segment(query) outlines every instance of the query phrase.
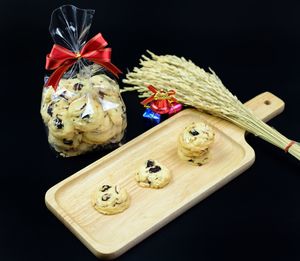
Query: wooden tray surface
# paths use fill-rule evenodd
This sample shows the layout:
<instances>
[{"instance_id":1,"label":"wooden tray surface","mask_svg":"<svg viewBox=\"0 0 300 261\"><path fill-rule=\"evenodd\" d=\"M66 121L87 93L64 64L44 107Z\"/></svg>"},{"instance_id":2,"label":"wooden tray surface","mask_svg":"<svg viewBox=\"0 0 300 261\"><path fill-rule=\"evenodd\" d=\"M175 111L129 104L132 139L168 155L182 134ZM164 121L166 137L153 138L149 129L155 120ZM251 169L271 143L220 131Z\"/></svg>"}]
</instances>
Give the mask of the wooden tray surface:
<instances>
[{"instance_id":1,"label":"wooden tray surface","mask_svg":"<svg viewBox=\"0 0 300 261\"><path fill-rule=\"evenodd\" d=\"M253 150L246 142L244 138L244 131L230 123L220 119L192 109L188 109L179 113L134 139L49 189L45 197L46 205L97 257L105 258L115 258L194 205L244 171L254 162L255 155ZM193 121L206 121L215 130L216 136L215 141L211 149L212 158L210 162L200 167L191 165L179 159L177 155L177 140L179 132L187 125ZM130 195L131 201L130 207L122 213L110 216L106 216L99 213L92 207L91 196L98 186L103 183L118 184L126 189ZM141 163L149 158L158 159L172 171L172 180L165 188L157 190L141 188L136 183L134 179L134 173ZM266 120L275 116L283 110L284 104L281 100L270 93L263 93L245 104L261 119Z\"/></svg>"}]
</instances>

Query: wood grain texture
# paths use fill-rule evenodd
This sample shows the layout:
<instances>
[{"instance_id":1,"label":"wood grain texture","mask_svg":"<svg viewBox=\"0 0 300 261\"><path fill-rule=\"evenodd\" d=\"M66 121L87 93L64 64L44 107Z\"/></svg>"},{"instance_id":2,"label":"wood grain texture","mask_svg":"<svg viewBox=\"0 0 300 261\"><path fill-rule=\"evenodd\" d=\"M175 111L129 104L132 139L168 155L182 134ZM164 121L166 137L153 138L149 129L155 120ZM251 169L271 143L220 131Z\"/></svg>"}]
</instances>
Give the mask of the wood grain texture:
<instances>
[{"instance_id":1,"label":"wood grain texture","mask_svg":"<svg viewBox=\"0 0 300 261\"><path fill-rule=\"evenodd\" d=\"M134 139L102 158L59 183L47 191L45 198L46 205L97 257L111 259L117 257L142 240L172 220L247 169L254 161L255 155L253 150L246 142L244 138L244 131L230 123L220 119L191 109L186 109ZM213 127L216 133L216 138L211 150L212 159L209 163L200 167L190 165L177 157L177 138L180 131L190 122L204 120ZM102 183L118 184L126 189L131 197L131 205L125 212L111 216L100 215L91 205L91 196L94 190ZM172 171L172 180L165 188L157 190L141 188L135 183L134 174L139 165L148 158L158 159ZM282 112L284 104L280 99L270 93L266 92L245 103L260 119L267 120Z\"/></svg>"}]
</instances>

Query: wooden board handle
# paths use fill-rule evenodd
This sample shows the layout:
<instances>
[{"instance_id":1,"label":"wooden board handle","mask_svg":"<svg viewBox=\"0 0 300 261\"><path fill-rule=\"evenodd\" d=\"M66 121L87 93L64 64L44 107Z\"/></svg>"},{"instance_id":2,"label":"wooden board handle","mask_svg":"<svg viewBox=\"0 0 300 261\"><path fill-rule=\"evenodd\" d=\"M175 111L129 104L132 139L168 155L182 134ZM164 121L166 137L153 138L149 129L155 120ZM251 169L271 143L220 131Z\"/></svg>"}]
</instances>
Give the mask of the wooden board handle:
<instances>
[{"instance_id":1,"label":"wooden board handle","mask_svg":"<svg viewBox=\"0 0 300 261\"><path fill-rule=\"evenodd\" d=\"M285 105L283 101L281 99L269 92L264 92L245 103L245 106L251 110L258 118L266 122L267 121L273 118L279 114L284 110Z\"/></svg>"}]
</instances>

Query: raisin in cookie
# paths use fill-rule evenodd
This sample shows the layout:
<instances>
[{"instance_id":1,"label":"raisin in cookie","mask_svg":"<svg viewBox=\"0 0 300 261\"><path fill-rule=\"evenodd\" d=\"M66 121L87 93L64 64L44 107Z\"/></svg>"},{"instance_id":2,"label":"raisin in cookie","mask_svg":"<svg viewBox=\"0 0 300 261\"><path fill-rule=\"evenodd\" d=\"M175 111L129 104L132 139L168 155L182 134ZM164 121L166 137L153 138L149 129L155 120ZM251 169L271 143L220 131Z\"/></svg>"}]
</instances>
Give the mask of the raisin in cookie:
<instances>
[{"instance_id":1,"label":"raisin in cookie","mask_svg":"<svg viewBox=\"0 0 300 261\"><path fill-rule=\"evenodd\" d=\"M92 198L92 204L97 211L103 214L107 215L111 215L116 214L122 212L129 207L130 203L130 198L126 190L116 185L114 186L105 184L105 185L100 186L94 194Z\"/></svg>"},{"instance_id":2,"label":"raisin in cookie","mask_svg":"<svg viewBox=\"0 0 300 261\"><path fill-rule=\"evenodd\" d=\"M157 189L162 188L168 184L170 182L171 176L169 169L162 164L156 160L149 159L141 166L135 176L135 179L140 186L143 187L148 187Z\"/></svg>"}]
</instances>

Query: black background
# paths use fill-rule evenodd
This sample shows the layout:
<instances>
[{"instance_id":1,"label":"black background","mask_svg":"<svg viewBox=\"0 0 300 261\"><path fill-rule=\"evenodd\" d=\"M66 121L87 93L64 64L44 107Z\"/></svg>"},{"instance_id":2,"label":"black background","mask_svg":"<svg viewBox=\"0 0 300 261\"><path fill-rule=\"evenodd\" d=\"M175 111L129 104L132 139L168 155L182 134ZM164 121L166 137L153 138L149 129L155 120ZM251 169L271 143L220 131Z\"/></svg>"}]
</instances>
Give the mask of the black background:
<instances>
[{"instance_id":1,"label":"black background","mask_svg":"<svg viewBox=\"0 0 300 261\"><path fill-rule=\"evenodd\" d=\"M75 158L65 159L57 158L49 149L39 110L44 73L44 60L52 45L48 27L52 10L63 4L72 3L82 8L94 8L96 12L90 36L101 31L113 49L113 62L125 71L137 65L139 57L148 49L158 54L174 54L191 59L201 67L214 69L226 86L244 102L258 94L267 90L282 98L287 104L283 114L269 123L290 138L300 139L299 103L300 43L300 1L154 1L1 1L0 15L1 73L0 86L1 132L0 217L0 260L97 260L44 206L44 194L53 185L104 155L100 152ZM249 170L123 255L118 260L199 260L300 260L299 242L300 238L300 189L299 162L291 156L250 134L246 139L256 152L256 161ZM128 110L128 141L146 130L141 117L143 110L133 92L123 96Z\"/></svg>"}]
</instances>

